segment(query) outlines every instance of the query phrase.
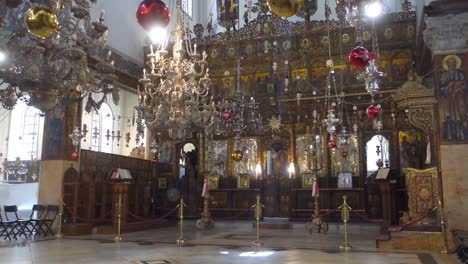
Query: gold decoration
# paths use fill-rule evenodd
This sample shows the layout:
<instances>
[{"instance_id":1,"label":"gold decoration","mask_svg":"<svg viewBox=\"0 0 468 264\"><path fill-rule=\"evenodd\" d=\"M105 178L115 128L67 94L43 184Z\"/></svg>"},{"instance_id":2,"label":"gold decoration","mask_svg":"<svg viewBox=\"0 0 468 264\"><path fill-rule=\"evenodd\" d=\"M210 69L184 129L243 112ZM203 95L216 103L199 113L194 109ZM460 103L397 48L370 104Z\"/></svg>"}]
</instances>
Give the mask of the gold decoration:
<instances>
[{"instance_id":1,"label":"gold decoration","mask_svg":"<svg viewBox=\"0 0 468 264\"><path fill-rule=\"evenodd\" d=\"M260 239L260 220L262 216L262 207L264 207L260 202L260 195L257 194L256 199L255 210L256 228L256 239L253 243L252 241L252 246L257 247L257 248L263 245L263 243Z\"/></svg>"},{"instance_id":2,"label":"gold decoration","mask_svg":"<svg viewBox=\"0 0 468 264\"><path fill-rule=\"evenodd\" d=\"M32 34L37 37L44 38L48 37L57 31L59 24L57 16L52 12L48 9L40 7L31 8L26 12L25 21L28 31Z\"/></svg>"},{"instance_id":3,"label":"gold decoration","mask_svg":"<svg viewBox=\"0 0 468 264\"><path fill-rule=\"evenodd\" d=\"M437 204L438 199L439 201L438 186L438 169L435 167L423 170L419 170L411 168L404 168L403 171L406 176L406 180L408 195L408 204L409 216L411 220L422 216L426 214L428 210L432 210Z\"/></svg>"},{"instance_id":4,"label":"gold decoration","mask_svg":"<svg viewBox=\"0 0 468 264\"><path fill-rule=\"evenodd\" d=\"M448 71L448 60L450 59L454 59L456 62L456 69L460 69L461 65L461 60L459 56L455 55L448 55L443 58L442 65L445 70Z\"/></svg>"},{"instance_id":5,"label":"gold decoration","mask_svg":"<svg viewBox=\"0 0 468 264\"><path fill-rule=\"evenodd\" d=\"M290 17L294 15L300 10L303 8L303 0L268 0L267 2L270 12L280 17L285 18Z\"/></svg>"},{"instance_id":6,"label":"gold decoration","mask_svg":"<svg viewBox=\"0 0 468 264\"><path fill-rule=\"evenodd\" d=\"M239 174L238 177L238 188L244 189L248 189L250 186L250 175L248 174Z\"/></svg>"},{"instance_id":7,"label":"gold decoration","mask_svg":"<svg viewBox=\"0 0 468 264\"><path fill-rule=\"evenodd\" d=\"M232 159L235 161L241 161L243 158L243 152L240 150L235 150L231 155Z\"/></svg>"},{"instance_id":8,"label":"gold decoration","mask_svg":"<svg viewBox=\"0 0 468 264\"><path fill-rule=\"evenodd\" d=\"M393 35L393 32L391 28L386 28L384 32L384 37L387 41L388 40L392 39Z\"/></svg>"},{"instance_id":9,"label":"gold decoration","mask_svg":"<svg viewBox=\"0 0 468 264\"><path fill-rule=\"evenodd\" d=\"M350 41L351 40L349 35L345 33L345 34L342 35L342 40L343 44L348 44Z\"/></svg>"},{"instance_id":10,"label":"gold decoration","mask_svg":"<svg viewBox=\"0 0 468 264\"><path fill-rule=\"evenodd\" d=\"M348 204L346 195L344 195L343 198L343 203L339 208L341 211L341 218L343 222L344 226L344 242L338 247L342 250L346 252L350 251L351 247L349 244L348 239L348 235L347 224L350 218L349 219L350 212L352 209Z\"/></svg>"}]
</instances>

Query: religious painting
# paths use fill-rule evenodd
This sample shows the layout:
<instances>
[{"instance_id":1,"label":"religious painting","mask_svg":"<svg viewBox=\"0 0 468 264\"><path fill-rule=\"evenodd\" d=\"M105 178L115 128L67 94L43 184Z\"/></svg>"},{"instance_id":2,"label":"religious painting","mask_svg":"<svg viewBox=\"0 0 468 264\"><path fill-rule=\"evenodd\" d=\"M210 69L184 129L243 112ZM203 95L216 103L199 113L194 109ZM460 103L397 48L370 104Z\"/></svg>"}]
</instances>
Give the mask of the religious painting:
<instances>
[{"instance_id":1,"label":"religious painting","mask_svg":"<svg viewBox=\"0 0 468 264\"><path fill-rule=\"evenodd\" d=\"M174 146L172 142L168 141L165 141L161 143L161 145L159 157L159 163L166 164L170 164L172 161L172 157L174 149Z\"/></svg>"},{"instance_id":2,"label":"religious painting","mask_svg":"<svg viewBox=\"0 0 468 264\"><path fill-rule=\"evenodd\" d=\"M240 149L243 154L242 160L234 162L234 175L238 175L245 174L254 176L256 175L257 153L257 140L254 138L242 138L239 144L236 148Z\"/></svg>"},{"instance_id":3,"label":"religious painting","mask_svg":"<svg viewBox=\"0 0 468 264\"><path fill-rule=\"evenodd\" d=\"M250 175L248 174L238 174L237 188L244 189L248 189L250 186Z\"/></svg>"},{"instance_id":4,"label":"religious painting","mask_svg":"<svg viewBox=\"0 0 468 264\"><path fill-rule=\"evenodd\" d=\"M405 58L406 59L395 59L392 61L391 70L391 80L394 81L406 81L407 79L408 73L410 69L411 65L411 61L409 59ZM386 70L384 67L382 70Z\"/></svg>"},{"instance_id":5,"label":"religious painting","mask_svg":"<svg viewBox=\"0 0 468 264\"><path fill-rule=\"evenodd\" d=\"M352 173L348 172L342 172L338 174L338 178L337 185L338 188L352 188Z\"/></svg>"},{"instance_id":6,"label":"religious painting","mask_svg":"<svg viewBox=\"0 0 468 264\"><path fill-rule=\"evenodd\" d=\"M221 92L220 96L223 98L228 98L234 96L236 84L235 79L234 77L225 77L221 79Z\"/></svg>"},{"instance_id":7,"label":"religious painting","mask_svg":"<svg viewBox=\"0 0 468 264\"><path fill-rule=\"evenodd\" d=\"M42 160L54 160L69 159L71 154L65 153L64 148L66 140L69 140L68 136L65 138L65 118L66 112L50 111L46 113L46 117L44 120L44 130L49 132L43 134L44 137L43 142L49 142L49 144L44 144L42 154Z\"/></svg>"},{"instance_id":8,"label":"religious painting","mask_svg":"<svg viewBox=\"0 0 468 264\"><path fill-rule=\"evenodd\" d=\"M335 65L334 69L335 73L335 74L336 85L338 89L339 91L341 87L345 87L348 86L347 83L347 66L345 65Z\"/></svg>"},{"instance_id":9,"label":"religious painting","mask_svg":"<svg viewBox=\"0 0 468 264\"><path fill-rule=\"evenodd\" d=\"M449 55L438 58L441 66L439 69L439 99L441 126L441 130L442 142L459 142L468 141L468 93L465 79L466 69L463 63L464 55Z\"/></svg>"},{"instance_id":10,"label":"religious painting","mask_svg":"<svg viewBox=\"0 0 468 264\"><path fill-rule=\"evenodd\" d=\"M234 29L237 22L236 22L238 18L238 5L239 7L238 1L240 0L217 0L217 12L219 24L220 25L229 30L232 26Z\"/></svg>"},{"instance_id":11,"label":"religious painting","mask_svg":"<svg viewBox=\"0 0 468 264\"><path fill-rule=\"evenodd\" d=\"M311 82L313 86L318 87L326 87L326 82L328 73L326 68L324 67L314 67L316 68L311 68Z\"/></svg>"},{"instance_id":12,"label":"religious painting","mask_svg":"<svg viewBox=\"0 0 468 264\"><path fill-rule=\"evenodd\" d=\"M219 180L220 176L218 175L212 175L207 178L208 180L208 184L209 190L211 190L218 189L219 185Z\"/></svg>"},{"instance_id":13,"label":"religious painting","mask_svg":"<svg viewBox=\"0 0 468 264\"><path fill-rule=\"evenodd\" d=\"M424 135L421 131L413 130L411 131L400 131L399 134L400 165L403 168L413 168L420 169L424 168L424 164L430 164L430 145L428 145L427 135ZM427 152L429 146L429 157Z\"/></svg>"},{"instance_id":14,"label":"religious painting","mask_svg":"<svg viewBox=\"0 0 468 264\"><path fill-rule=\"evenodd\" d=\"M264 72L260 73L256 73L255 76L255 86L254 86L256 90L255 91L256 96L260 97L264 97L267 96L267 87L270 74L267 72ZM273 88L273 92L274 94L274 90Z\"/></svg>"},{"instance_id":15,"label":"religious painting","mask_svg":"<svg viewBox=\"0 0 468 264\"><path fill-rule=\"evenodd\" d=\"M227 140L212 140L211 143L207 145L207 151L205 151L205 170L210 171L212 175L221 176L221 177L226 176L227 162L227 154L228 144Z\"/></svg>"},{"instance_id":16,"label":"religious painting","mask_svg":"<svg viewBox=\"0 0 468 264\"><path fill-rule=\"evenodd\" d=\"M250 75L241 75L241 81L242 95L248 97L250 97L254 95L252 87L252 76Z\"/></svg>"},{"instance_id":17,"label":"religious painting","mask_svg":"<svg viewBox=\"0 0 468 264\"><path fill-rule=\"evenodd\" d=\"M310 158L308 137L305 135L300 135L296 137L296 159L298 167L299 173L304 173L308 171L310 171Z\"/></svg>"},{"instance_id":18,"label":"religious painting","mask_svg":"<svg viewBox=\"0 0 468 264\"><path fill-rule=\"evenodd\" d=\"M161 189L167 189L167 178L159 178L158 181L158 188Z\"/></svg>"},{"instance_id":19,"label":"religious painting","mask_svg":"<svg viewBox=\"0 0 468 264\"><path fill-rule=\"evenodd\" d=\"M302 80L306 80L307 78L307 73L308 75L307 69L299 68L297 69L293 69L292 72L292 80L294 80L298 79L298 77L302 79Z\"/></svg>"},{"instance_id":20,"label":"religious painting","mask_svg":"<svg viewBox=\"0 0 468 264\"><path fill-rule=\"evenodd\" d=\"M340 146L330 150L331 164L331 172L333 177L337 177L342 173L346 172L350 173L355 176L359 175L359 149L358 138L353 136L338 140L341 142L345 142L347 143ZM340 136L338 134L338 139Z\"/></svg>"},{"instance_id":21,"label":"religious painting","mask_svg":"<svg viewBox=\"0 0 468 264\"><path fill-rule=\"evenodd\" d=\"M310 173L302 173L302 188L304 189L308 189L312 188L314 176L314 174Z\"/></svg>"}]
</instances>

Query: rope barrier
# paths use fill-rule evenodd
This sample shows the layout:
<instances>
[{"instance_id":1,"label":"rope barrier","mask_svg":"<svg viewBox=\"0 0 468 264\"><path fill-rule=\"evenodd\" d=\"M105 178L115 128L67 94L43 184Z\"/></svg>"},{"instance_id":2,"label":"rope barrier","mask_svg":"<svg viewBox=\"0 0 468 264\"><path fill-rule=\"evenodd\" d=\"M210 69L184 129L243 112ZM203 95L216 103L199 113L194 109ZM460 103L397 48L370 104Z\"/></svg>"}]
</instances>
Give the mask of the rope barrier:
<instances>
[{"instance_id":1,"label":"rope barrier","mask_svg":"<svg viewBox=\"0 0 468 264\"><path fill-rule=\"evenodd\" d=\"M234 219L246 214L247 213L248 213L252 210L250 207L249 209L245 209L243 210L239 213L235 215L226 217L218 218L210 218L211 220L218 221L229 220Z\"/></svg>"},{"instance_id":2,"label":"rope barrier","mask_svg":"<svg viewBox=\"0 0 468 264\"><path fill-rule=\"evenodd\" d=\"M391 225L387 226L383 225L382 220L372 220L365 216L357 212L353 211L351 211L351 213L359 217L365 221L370 223L375 224L381 225L381 227L391 229L391 231L400 231L405 227L413 225L419 222L428 216L431 211L426 212L426 213L415 220L412 221L401 225Z\"/></svg>"},{"instance_id":3,"label":"rope barrier","mask_svg":"<svg viewBox=\"0 0 468 264\"><path fill-rule=\"evenodd\" d=\"M77 216L76 217L75 219L78 221L83 221L85 222L97 220L102 220L107 218L105 217L111 216L113 211L111 210L102 216L98 218L96 218L90 219ZM64 213L69 216L68 220L73 220L75 216L71 210L71 208L65 206L64 209Z\"/></svg>"},{"instance_id":4,"label":"rope barrier","mask_svg":"<svg viewBox=\"0 0 468 264\"><path fill-rule=\"evenodd\" d=\"M150 219L144 218L135 214L129 210L127 211L128 215L134 218L145 222L149 221L153 221L155 222L160 221L172 214L172 213L178 209L178 206L175 207L167 213L157 218L154 218Z\"/></svg>"}]
</instances>

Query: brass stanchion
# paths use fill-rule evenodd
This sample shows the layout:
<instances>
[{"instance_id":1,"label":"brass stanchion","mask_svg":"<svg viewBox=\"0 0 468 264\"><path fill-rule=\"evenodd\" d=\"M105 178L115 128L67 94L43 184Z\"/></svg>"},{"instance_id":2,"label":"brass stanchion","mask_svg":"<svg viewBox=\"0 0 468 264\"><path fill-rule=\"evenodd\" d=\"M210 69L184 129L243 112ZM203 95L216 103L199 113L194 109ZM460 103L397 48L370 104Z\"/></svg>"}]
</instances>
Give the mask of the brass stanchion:
<instances>
[{"instance_id":1,"label":"brass stanchion","mask_svg":"<svg viewBox=\"0 0 468 264\"><path fill-rule=\"evenodd\" d=\"M118 195L118 201L116 206L117 212L117 235L114 239L115 242L118 242L122 240L121 231L121 227L122 209L122 192L119 192Z\"/></svg>"},{"instance_id":2,"label":"brass stanchion","mask_svg":"<svg viewBox=\"0 0 468 264\"><path fill-rule=\"evenodd\" d=\"M443 247L441 251L441 253L446 254L448 253L448 244L446 230L446 226L445 219L441 202L441 200L439 200L438 203L439 206L438 207L440 216L441 230L443 242Z\"/></svg>"},{"instance_id":3,"label":"brass stanchion","mask_svg":"<svg viewBox=\"0 0 468 264\"><path fill-rule=\"evenodd\" d=\"M184 205L185 205L183 200L183 196L181 196L179 207L179 220L180 218L179 225L180 229L179 230L179 237L176 241L177 245L182 246L185 244L185 241L183 237L183 211Z\"/></svg>"},{"instance_id":4,"label":"brass stanchion","mask_svg":"<svg viewBox=\"0 0 468 264\"><path fill-rule=\"evenodd\" d=\"M264 205L261 205L260 200L260 195L257 194L256 199L256 204L254 205L255 209L256 225L256 239L253 243L252 241L252 246L259 247L263 245L263 243L260 239L260 225L261 211L261 207Z\"/></svg>"},{"instance_id":5,"label":"brass stanchion","mask_svg":"<svg viewBox=\"0 0 468 264\"><path fill-rule=\"evenodd\" d=\"M59 207L58 218L59 216L58 230L56 236L55 234L56 239L61 239L63 236L62 230L63 212L63 207L64 205L63 198L60 198Z\"/></svg>"},{"instance_id":6,"label":"brass stanchion","mask_svg":"<svg viewBox=\"0 0 468 264\"><path fill-rule=\"evenodd\" d=\"M343 197L343 204L338 208L341 209L341 217L344 224L344 241L339 247L341 250L348 251L352 248L351 247L348 242L348 236L347 223L349 220L349 216L351 208L347 203L347 198L345 194Z\"/></svg>"},{"instance_id":7,"label":"brass stanchion","mask_svg":"<svg viewBox=\"0 0 468 264\"><path fill-rule=\"evenodd\" d=\"M306 224L306 229L311 233L315 230L320 233L321 232L327 233L328 229L328 225L325 221L324 222L320 216L319 209L319 195L317 194L315 195L314 196L314 212L312 216L311 221ZM318 178L314 177L314 185L317 180L317 179Z\"/></svg>"},{"instance_id":8,"label":"brass stanchion","mask_svg":"<svg viewBox=\"0 0 468 264\"><path fill-rule=\"evenodd\" d=\"M196 227L199 229L210 229L214 227L214 221L211 219L209 209L209 197L210 199L209 191L207 191L206 186L208 183L208 181L206 177L204 180L204 191L203 195L204 201L204 207L203 211L201 215L201 219L197 220L196 223Z\"/></svg>"}]
</instances>

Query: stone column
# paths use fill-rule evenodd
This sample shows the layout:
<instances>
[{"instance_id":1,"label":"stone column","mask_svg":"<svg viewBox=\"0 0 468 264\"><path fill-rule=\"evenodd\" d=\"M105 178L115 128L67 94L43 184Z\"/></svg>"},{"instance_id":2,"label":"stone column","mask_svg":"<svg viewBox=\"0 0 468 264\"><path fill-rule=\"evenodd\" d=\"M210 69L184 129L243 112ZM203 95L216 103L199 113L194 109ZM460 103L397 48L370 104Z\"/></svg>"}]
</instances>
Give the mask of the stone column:
<instances>
[{"instance_id":1,"label":"stone column","mask_svg":"<svg viewBox=\"0 0 468 264\"><path fill-rule=\"evenodd\" d=\"M450 11L446 3L438 0L429 5L426 21L426 28L423 34L426 45L431 48L434 74L434 84L439 108L437 112L439 125L437 149L436 153L441 153L438 160L444 209L448 228L447 233L449 237L449 249L453 249L452 230L459 230L468 231L468 211L464 207L468 202L468 183L466 179L468 159L468 137L464 136L468 134L468 127L458 125L466 123L468 100L467 88L468 68L468 23L468 12L463 7L463 1L447 1L454 5L461 4L460 8L454 8ZM466 13L452 14L462 11Z\"/></svg>"},{"instance_id":2,"label":"stone column","mask_svg":"<svg viewBox=\"0 0 468 264\"><path fill-rule=\"evenodd\" d=\"M72 167L79 171L79 160L72 159L72 154L75 149L68 135L71 134L75 124L79 125L81 118L81 111L76 111L82 107L77 104L68 105L64 110L53 110L46 112L44 120L44 133L42 145L42 151L38 203L43 204L58 205L63 196L63 178L66 170ZM76 119L79 123L74 123Z\"/></svg>"}]
</instances>

